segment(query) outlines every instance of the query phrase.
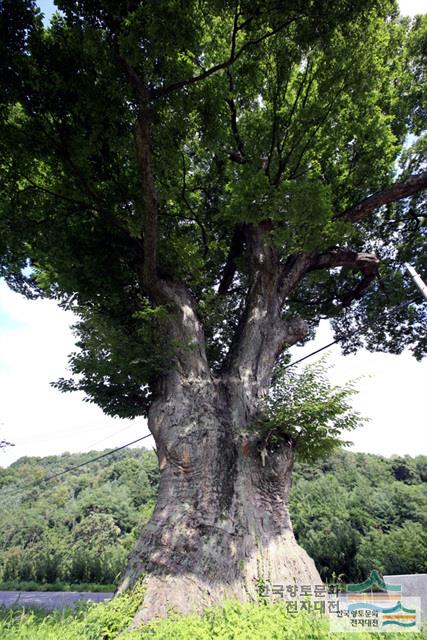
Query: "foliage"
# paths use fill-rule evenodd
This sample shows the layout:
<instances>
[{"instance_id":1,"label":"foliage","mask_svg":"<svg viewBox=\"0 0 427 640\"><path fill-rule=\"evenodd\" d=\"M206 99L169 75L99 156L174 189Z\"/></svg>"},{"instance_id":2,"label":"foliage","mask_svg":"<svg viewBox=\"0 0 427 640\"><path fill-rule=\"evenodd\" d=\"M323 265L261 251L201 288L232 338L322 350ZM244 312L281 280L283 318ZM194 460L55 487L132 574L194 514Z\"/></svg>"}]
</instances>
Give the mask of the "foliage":
<instances>
[{"instance_id":1,"label":"foliage","mask_svg":"<svg viewBox=\"0 0 427 640\"><path fill-rule=\"evenodd\" d=\"M115 598L111 602L101 603L101 606L90 608L83 621L89 630L89 638L96 640L102 638L102 640L109 640L114 638L123 631L129 627L135 614L143 601L144 595L144 586L141 580L131 592L126 592Z\"/></svg>"},{"instance_id":2,"label":"foliage","mask_svg":"<svg viewBox=\"0 0 427 640\"><path fill-rule=\"evenodd\" d=\"M50 296L80 316L75 328L79 350L71 356L72 379L57 382L61 390L79 389L111 415L127 416L147 414L153 382L168 366L175 347L158 328L169 309L163 302L154 303L144 282L144 226L150 218L135 151L133 130L142 105L129 66L150 91L152 122L151 162L158 199L157 270L163 281L186 283L204 323L210 364L217 371L230 348L250 288L248 243L234 261L233 284L223 296L218 291L235 233L267 220L274 226L269 241L276 247L281 265L300 252L324 251L340 245L361 252L378 251L382 276L362 299L356 295L351 306L341 304L359 284L358 268L346 266L307 271L303 284L286 301L285 316L303 316L313 331L322 317L333 318L337 335L344 342L352 329L364 329L345 348L368 347L398 353L408 345L419 358L426 352L425 308L418 297L408 314L406 308L379 324L378 314L415 295L402 263L408 259L425 275L425 201L419 193L397 205L390 204L355 227L338 217L350 206L391 183L404 140L411 131L419 135L424 128L426 18L399 19L394 0L376 0L275 3L271 1L192 0L183 4L176 0L58 1L59 13L47 29L33 0L2 0L0 12L0 61L3 81L0 93L0 273L12 287L28 296ZM422 168L421 143L402 158L404 177ZM229 66L230 50L239 53Z\"/></svg>"},{"instance_id":3,"label":"foliage","mask_svg":"<svg viewBox=\"0 0 427 640\"><path fill-rule=\"evenodd\" d=\"M85 460L87 455L79 454L23 459L0 471L0 508L3 516L0 526L0 585L1 589L112 590L125 566L127 556L140 530L151 516L157 491L159 474L155 454L142 449L133 449L116 453L74 473L67 474L57 486L42 485L32 491L27 488L33 481ZM290 495L290 511L297 540L313 558L323 579L332 579L333 573L350 582L362 581L373 567L383 574L426 572L427 544L425 533L427 529L427 458L403 456L389 458L338 450L321 462L295 462L293 486ZM79 584L83 582L99 583L98 587Z\"/></svg>"},{"instance_id":4,"label":"foliage","mask_svg":"<svg viewBox=\"0 0 427 640\"><path fill-rule=\"evenodd\" d=\"M0 625L1 637L8 640L56 640L60 638L64 640L111 640L115 638L122 637L121 633L128 628L137 609L143 599L144 589L141 584L137 584L133 591L122 595L107 603L82 605L75 611L68 610L61 612L46 613L41 610L12 610L0 609Z\"/></svg>"},{"instance_id":5,"label":"foliage","mask_svg":"<svg viewBox=\"0 0 427 640\"><path fill-rule=\"evenodd\" d=\"M427 533L424 525L418 522L406 521L403 526L393 529L386 534L377 530L370 531L367 536L362 539L357 554L356 561L362 571L367 571L369 567L387 567L387 573L397 575L417 573L425 573L427 569L426 555L427 545Z\"/></svg>"},{"instance_id":6,"label":"foliage","mask_svg":"<svg viewBox=\"0 0 427 640\"><path fill-rule=\"evenodd\" d=\"M327 620L312 613L301 612L297 614L287 613L286 609L281 603L263 606L238 604L234 602L228 602L224 607L208 610L201 616L173 616L166 620L153 623L140 631L129 635L129 640L140 640L151 638L155 640L191 640L195 638L202 640L263 640L267 638L271 640L327 640L364 639L368 640L370 634L341 634L329 633ZM390 639L397 638L397 634L390 633ZM388 634L378 634L378 638L385 638ZM415 638L421 640L421 634L416 634Z\"/></svg>"},{"instance_id":7,"label":"foliage","mask_svg":"<svg viewBox=\"0 0 427 640\"><path fill-rule=\"evenodd\" d=\"M167 355L152 347L160 342L160 322L166 313L163 308L152 309L148 306L142 310L134 311L129 318L124 318L122 307L119 312L119 317L106 316L102 313L81 313L81 319L74 327L74 332L77 338L76 347L79 349L70 356L71 369L78 378L78 382L72 379L60 379L52 385L62 391L80 390L85 392L85 400L99 404L107 414L123 417L132 417L137 413L146 413L151 397L147 382L151 377L164 371L168 361ZM126 395L121 391L126 388Z\"/></svg>"},{"instance_id":8,"label":"foliage","mask_svg":"<svg viewBox=\"0 0 427 640\"><path fill-rule=\"evenodd\" d=\"M356 392L353 383L332 387L327 375L328 368L324 360L319 363L307 366L300 372L293 367L288 368L286 364L277 366L271 389L262 406L262 417L255 426L267 433L266 439L271 443L284 439L291 443L301 460L312 461L324 457L341 445L350 444L340 439L342 432L353 430L362 423L362 418L352 407L349 401Z\"/></svg>"},{"instance_id":9,"label":"foliage","mask_svg":"<svg viewBox=\"0 0 427 640\"><path fill-rule=\"evenodd\" d=\"M0 610L0 631L2 640L81 640L195 640L273 640L369 640L371 634L365 633L335 634L329 633L327 620L302 612L295 614L287 613L283 604L265 605L245 605L233 602L226 603L223 607L207 610L202 616L190 615L184 617L171 615L168 619L158 621L134 631L126 631L137 605L141 602L141 591L137 590L134 594L120 597L111 603L85 607L76 613L69 611L62 614L57 612L49 614L34 611ZM400 635L396 633L377 634L378 640L399 640ZM424 637L420 634L412 634L413 640L420 640Z\"/></svg>"},{"instance_id":10,"label":"foliage","mask_svg":"<svg viewBox=\"0 0 427 640\"><path fill-rule=\"evenodd\" d=\"M426 535L427 489L423 470L426 460L425 456L385 458L373 455L340 451L314 466L304 463L297 463L294 473L294 483L290 497L290 510L295 533L298 541L314 560L323 579L331 578L332 574L341 575L344 581L355 582L365 579L370 570L376 568L382 574L426 573L427 541ZM395 470L397 461L411 469L413 474L405 479L396 479Z\"/></svg>"},{"instance_id":11,"label":"foliage","mask_svg":"<svg viewBox=\"0 0 427 640\"><path fill-rule=\"evenodd\" d=\"M94 454L63 455L44 458L25 458L0 471L0 500L3 517L0 526L0 581L15 583L31 581L43 589L50 588L61 590L65 585L76 590L76 583L100 583L106 585L117 582L138 531L149 519L157 489L159 471L155 454L144 450L119 452L76 473L67 474L60 485L44 484L41 479L81 462ZM27 488L38 480L39 484L32 490Z\"/></svg>"}]
</instances>

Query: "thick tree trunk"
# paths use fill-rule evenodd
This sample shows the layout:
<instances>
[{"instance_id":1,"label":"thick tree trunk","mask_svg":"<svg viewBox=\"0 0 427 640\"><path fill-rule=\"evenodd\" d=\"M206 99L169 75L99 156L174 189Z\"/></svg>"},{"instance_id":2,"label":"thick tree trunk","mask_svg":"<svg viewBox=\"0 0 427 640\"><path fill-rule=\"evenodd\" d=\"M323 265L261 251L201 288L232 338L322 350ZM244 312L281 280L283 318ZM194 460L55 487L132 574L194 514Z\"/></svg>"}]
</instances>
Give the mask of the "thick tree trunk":
<instances>
[{"instance_id":1,"label":"thick tree trunk","mask_svg":"<svg viewBox=\"0 0 427 640\"><path fill-rule=\"evenodd\" d=\"M139 623L167 614L169 610L184 612L198 610L231 597L255 601L260 581L269 581L273 584L319 584L321 580L313 562L295 540L288 512L288 498L293 460L293 451L285 442L273 449L265 445L258 435L236 423L236 414L241 414L241 405L237 412L233 406L236 393L230 393L230 387L207 378L182 381L172 374L168 387L150 410L149 423L157 444L161 475L158 501L153 517L142 533L130 561L121 589L130 588L142 574L146 575L146 595L134 622Z\"/></svg>"},{"instance_id":2,"label":"thick tree trunk","mask_svg":"<svg viewBox=\"0 0 427 640\"><path fill-rule=\"evenodd\" d=\"M121 590L131 587L141 575L145 575L146 593L135 622L144 622L173 610L184 612L198 610L231 597L243 600L256 600L259 586L264 580L274 584L317 584L321 581L313 562L295 540L288 510L288 500L294 453L287 441L273 446L251 428L259 410L259 399L268 390L275 361L286 345L292 344L305 335L306 327L301 321L283 322L278 292L280 271L276 252L265 238L265 229L253 228L248 241L252 252L250 284L245 311L220 378L213 379L207 360L203 330L190 294L183 286L158 280L153 285L153 294L160 304L168 303L173 310L165 328L169 339L176 347L174 366L164 377L149 413L149 427L156 441L161 473L158 501L152 519L143 531L130 560Z\"/></svg>"}]
</instances>

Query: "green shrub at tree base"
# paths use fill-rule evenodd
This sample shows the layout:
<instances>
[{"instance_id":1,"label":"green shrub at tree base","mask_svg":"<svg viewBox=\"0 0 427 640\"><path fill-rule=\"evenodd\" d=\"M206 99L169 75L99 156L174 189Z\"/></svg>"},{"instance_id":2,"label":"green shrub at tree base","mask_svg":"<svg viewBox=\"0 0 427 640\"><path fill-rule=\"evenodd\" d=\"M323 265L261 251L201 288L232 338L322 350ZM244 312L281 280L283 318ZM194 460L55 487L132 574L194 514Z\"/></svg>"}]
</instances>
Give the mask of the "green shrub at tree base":
<instances>
[{"instance_id":1,"label":"green shrub at tree base","mask_svg":"<svg viewBox=\"0 0 427 640\"><path fill-rule=\"evenodd\" d=\"M372 640L372 634L366 632L358 633L330 633L328 618L305 612L289 613L282 603L266 605L245 604L230 602L221 607L206 611L203 616L173 616L147 626L141 630L122 636L128 640L210 640ZM399 633L377 633L375 639L402 640ZM413 633L410 640L422 640L422 634Z\"/></svg>"},{"instance_id":2,"label":"green shrub at tree base","mask_svg":"<svg viewBox=\"0 0 427 640\"><path fill-rule=\"evenodd\" d=\"M296 614L288 613L282 603L263 605L228 602L224 606L206 610L203 615L176 616L172 614L169 618L149 624L135 630L128 629L143 595L143 587L139 586L134 593L124 594L109 603L96 605L87 605L74 612L70 611L47 614L40 611L10 610L0 610L0 636L2 640L269 640L373 640L370 633L352 633L338 634L329 632L329 624L327 618L301 612ZM375 634L375 640L401 640L401 635L397 633ZM413 633L410 640L421 640L426 637L424 633Z\"/></svg>"}]
</instances>

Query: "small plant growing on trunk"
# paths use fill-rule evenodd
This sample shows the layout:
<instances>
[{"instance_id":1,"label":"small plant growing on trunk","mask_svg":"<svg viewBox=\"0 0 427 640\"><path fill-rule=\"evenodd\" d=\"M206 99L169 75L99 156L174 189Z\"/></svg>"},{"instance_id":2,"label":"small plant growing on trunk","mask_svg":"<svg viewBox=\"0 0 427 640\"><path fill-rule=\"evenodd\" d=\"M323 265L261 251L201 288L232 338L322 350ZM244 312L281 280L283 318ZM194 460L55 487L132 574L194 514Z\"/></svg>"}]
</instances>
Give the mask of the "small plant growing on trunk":
<instances>
[{"instance_id":1,"label":"small plant growing on trunk","mask_svg":"<svg viewBox=\"0 0 427 640\"><path fill-rule=\"evenodd\" d=\"M254 428L262 434L260 452L263 466L267 465L268 453L284 441L295 450L297 456L308 463L329 455L336 447L352 444L341 438L343 432L354 430L366 420L351 406L351 399L357 393L353 380L341 385L332 385L327 375L329 367L323 358L321 361L307 366L300 371L282 364L276 368L273 384L269 392L260 403L261 415L254 423Z\"/></svg>"}]
</instances>

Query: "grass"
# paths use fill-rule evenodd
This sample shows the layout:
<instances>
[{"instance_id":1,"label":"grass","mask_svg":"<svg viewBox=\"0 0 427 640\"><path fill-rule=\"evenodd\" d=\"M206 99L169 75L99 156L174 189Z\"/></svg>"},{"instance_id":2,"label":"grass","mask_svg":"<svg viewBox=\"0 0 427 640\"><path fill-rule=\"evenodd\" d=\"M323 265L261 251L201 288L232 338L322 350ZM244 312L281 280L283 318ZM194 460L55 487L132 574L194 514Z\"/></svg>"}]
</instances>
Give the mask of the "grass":
<instances>
[{"instance_id":1,"label":"grass","mask_svg":"<svg viewBox=\"0 0 427 640\"><path fill-rule=\"evenodd\" d=\"M289 614L281 603L267 605L245 604L229 602L220 607L208 610L202 615L181 616L171 615L167 620L161 620L129 632L130 623L143 598L143 586L139 585L132 593L123 594L108 603L84 605L73 611L47 613L40 610L12 610L0 609L0 640L354 640L403 640L399 633L376 634L360 633L331 634L326 618L307 613ZM411 633L410 640L425 640L427 635Z\"/></svg>"}]
</instances>

